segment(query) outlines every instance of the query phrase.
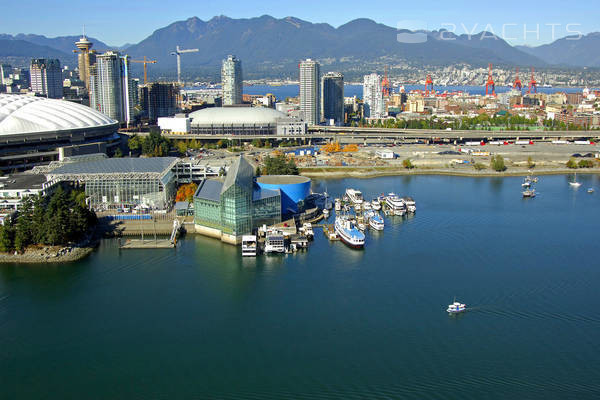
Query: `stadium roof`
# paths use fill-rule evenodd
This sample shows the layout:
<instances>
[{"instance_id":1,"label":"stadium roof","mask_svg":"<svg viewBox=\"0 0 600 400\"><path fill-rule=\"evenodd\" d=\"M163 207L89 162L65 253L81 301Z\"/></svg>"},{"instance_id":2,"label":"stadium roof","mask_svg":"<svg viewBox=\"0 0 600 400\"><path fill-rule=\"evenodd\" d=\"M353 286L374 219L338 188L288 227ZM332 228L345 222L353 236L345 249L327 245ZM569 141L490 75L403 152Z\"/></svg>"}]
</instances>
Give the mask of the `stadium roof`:
<instances>
[{"instance_id":1,"label":"stadium roof","mask_svg":"<svg viewBox=\"0 0 600 400\"><path fill-rule=\"evenodd\" d=\"M270 108L262 107L213 107L196 111L190 114L192 120L191 125L261 125L276 124L279 119L290 118L285 114Z\"/></svg>"},{"instance_id":2,"label":"stadium roof","mask_svg":"<svg viewBox=\"0 0 600 400\"><path fill-rule=\"evenodd\" d=\"M7 94L0 94L0 135L11 135L91 128L118 124L116 121L101 113L86 106L72 102L25 95Z\"/></svg>"},{"instance_id":3,"label":"stadium roof","mask_svg":"<svg viewBox=\"0 0 600 400\"><path fill-rule=\"evenodd\" d=\"M67 164L60 167L49 172L48 176L52 179L64 176L77 176L79 177L105 175L120 175L125 174L124 178L136 179L145 176L162 176L171 170L177 162L179 158L171 157L156 157L154 158L113 158L94 161L73 163Z\"/></svg>"}]
</instances>

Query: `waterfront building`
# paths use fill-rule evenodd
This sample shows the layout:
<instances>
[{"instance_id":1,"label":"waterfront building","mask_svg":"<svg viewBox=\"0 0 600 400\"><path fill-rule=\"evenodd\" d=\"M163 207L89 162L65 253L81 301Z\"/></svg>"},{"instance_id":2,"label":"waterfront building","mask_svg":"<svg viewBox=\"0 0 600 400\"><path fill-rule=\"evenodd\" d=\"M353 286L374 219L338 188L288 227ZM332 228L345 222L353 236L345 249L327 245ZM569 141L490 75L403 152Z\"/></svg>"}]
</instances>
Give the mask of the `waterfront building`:
<instances>
[{"instance_id":1,"label":"waterfront building","mask_svg":"<svg viewBox=\"0 0 600 400\"><path fill-rule=\"evenodd\" d=\"M177 110L177 100L179 93L179 89L178 85L171 83L156 82L140 86L140 104L143 111L150 121L156 122L160 118L173 116Z\"/></svg>"},{"instance_id":2,"label":"waterfront building","mask_svg":"<svg viewBox=\"0 0 600 400\"><path fill-rule=\"evenodd\" d=\"M223 60L221 74L222 80L223 102L223 106L228 106L242 104L243 86L242 65L241 60L230 54L227 59Z\"/></svg>"},{"instance_id":3,"label":"waterfront building","mask_svg":"<svg viewBox=\"0 0 600 400\"><path fill-rule=\"evenodd\" d=\"M156 157L154 158L109 158L84 162L67 163L53 170L49 171L46 175L48 181L76 183L85 186L86 198L91 209L98 211L115 211L123 207L132 208L139 207L156 210L166 209L173 203L177 188L176 171L176 166L179 160L174 157Z\"/></svg>"},{"instance_id":4,"label":"waterfront building","mask_svg":"<svg viewBox=\"0 0 600 400\"><path fill-rule=\"evenodd\" d=\"M304 211L304 203L311 192L311 179L307 177L295 175L267 175L256 178L256 182L260 188L271 190L279 190L281 194L281 213L284 217L289 217L300 212Z\"/></svg>"},{"instance_id":5,"label":"waterfront building","mask_svg":"<svg viewBox=\"0 0 600 400\"><path fill-rule=\"evenodd\" d=\"M306 132L306 123L296 118L290 117L283 113L270 108L260 107L214 107L200 110L194 112L189 115L191 119L191 133L196 134L222 136L235 135L278 135L282 136L297 135L304 135Z\"/></svg>"},{"instance_id":6,"label":"waterfront building","mask_svg":"<svg viewBox=\"0 0 600 400\"><path fill-rule=\"evenodd\" d=\"M319 63L310 59L308 59L301 62L299 66L300 101L301 116L306 123L310 125L317 125L320 121L320 100L319 102L320 67Z\"/></svg>"},{"instance_id":7,"label":"waterfront building","mask_svg":"<svg viewBox=\"0 0 600 400\"><path fill-rule=\"evenodd\" d=\"M329 125L333 122L333 125L339 126L344 124L344 89L343 74L335 72L331 72L323 75L321 82L321 116L325 123Z\"/></svg>"},{"instance_id":8,"label":"waterfront building","mask_svg":"<svg viewBox=\"0 0 600 400\"><path fill-rule=\"evenodd\" d=\"M93 44L84 34L79 41L75 42L76 47L79 49L78 54L78 63L79 79L84 82L86 88L89 90L90 86L90 67L95 64L96 58L95 51L91 51Z\"/></svg>"},{"instance_id":9,"label":"waterfront building","mask_svg":"<svg viewBox=\"0 0 600 400\"><path fill-rule=\"evenodd\" d=\"M30 77L31 91L41 96L53 99L59 99L63 97L62 73L59 59L32 59L30 66Z\"/></svg>"},{"instance_id":10,"label":"waterfront building","mask_svg":"<svg viewBox=\"0 0 600 400\"><path fill-rule=\"evenodd\" d=\"M75 155L91 152L98 152L98 148L110 153L121 142L118 133L118 122L86 106L67 101L15 94L0 94L0 171L8 171L29 169L35 166L47 164L60 158L60 154Z\"/></svg>"},{"instance_id":11,"label":"waterfront building","mask_svg":"<svg viewBox=\"0 0 600 400\"><path fill-rule=\"evenodd\" d=\"M113 51L109 51L96 57L96 65L90 70L94 72L90 77L90 107L91 107L122 123L130 123L133 119L133 113L137 96L137 92L130 76L129 69L129 59L128 55L122 56L117 52Z\"/></svg>"},{"instance_id":12,"label":"waterfront building","mask_svg":"<svg viewBox=\"0 0 600 400\"><path fill-rule=\"evenodd\" d=\"M281 195L279 190L272 190L264 189L257 185L254 179L255 172L254 167L241 155L231 166L224 179L215 178L202 180L194 196L194 220L196 232L207 236L214 237L231 244L240 244L243 235L250 234L255 229L263 225L273 225L281 222Z\"/></svg>"},{"instance_id":13,"label":"waterfront building","mask_svg":"<svg viewBox=\"0 0 600 400\"><path fill-rule=\"evenodd\" d=\"M384 115L384 107L383 94L380 76L375 73L364 76L363 90L364 112L364 118L382 118Z\"/></svg>"},{"instance_id":14,"label":"waterfront building","mask_svg":"<svg viewBox=\"0 0 600 400\"><path fill-rule=\"evenodd\" d=\"M56 182L47 182L45 176L40 174L21 173L4 176L0 176L0 226L4 219L19 209L23 200L28 197L40 195L46 195L51 193L56 186Z\"/></svg>"}]
</instances>

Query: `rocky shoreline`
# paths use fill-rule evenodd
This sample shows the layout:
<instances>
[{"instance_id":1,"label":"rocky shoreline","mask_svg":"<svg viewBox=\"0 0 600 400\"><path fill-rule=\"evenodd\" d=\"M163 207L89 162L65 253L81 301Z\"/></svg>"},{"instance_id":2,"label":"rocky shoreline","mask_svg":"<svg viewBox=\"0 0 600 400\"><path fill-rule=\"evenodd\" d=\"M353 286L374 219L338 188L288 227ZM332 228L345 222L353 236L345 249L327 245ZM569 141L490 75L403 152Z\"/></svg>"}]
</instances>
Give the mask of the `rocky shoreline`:
<instances>
[{"instance_id":1,"label":"rocky shoreline","mask_svg":"<svg viewBox=\"0 0 600 400\"><path fill-rule=\"evenodd\" d=\"M66 263L80 260L88 256L98 244L98 240L94 238L71 246L41 246L29 247L22 254L16 253L9 254L5 253L0 253L0 264L6 263L33 264L56 263Z\"/></svg>"}]
</instances>

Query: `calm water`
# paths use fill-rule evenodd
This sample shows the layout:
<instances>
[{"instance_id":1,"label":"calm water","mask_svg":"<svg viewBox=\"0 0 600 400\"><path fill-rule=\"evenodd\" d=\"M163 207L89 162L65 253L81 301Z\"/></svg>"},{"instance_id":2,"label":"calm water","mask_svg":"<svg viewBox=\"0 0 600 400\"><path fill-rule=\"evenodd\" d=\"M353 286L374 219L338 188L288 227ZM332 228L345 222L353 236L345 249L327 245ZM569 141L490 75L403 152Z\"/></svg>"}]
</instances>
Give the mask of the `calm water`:
<instances>
[{"instance_id":1,"label":"calm water","mask_svg":"<svg viewBox=\"0 0 600 400\"><path fill-rule=\"evenodd\" d=\"M584 184L579 190L569 189L567 176L541 177L537 199L523 200L520 196L520 178L394 177L365 180L345 179L314 183L314 189L339 195L346 186L361 189L368 196L391 190L415 196L419 211L410 219L387 219L384 233L368 233L365 251L350 250L341 243L329 243L319 232L308 253L242 260L238 249L207 238L189 235L176 250L119 251L114 241L106 240L92 257L70 266L0 266L0 399L98 398L323 399L405 398L410 399L585 399L600 398L600 263L598 259L598 224L600 220L600 177L579 175ZM445 308L456 296L473 310L457 317L447 316ZM596 186L596 194L585 193L589 186Z\"/></svg>"}]
</instances>

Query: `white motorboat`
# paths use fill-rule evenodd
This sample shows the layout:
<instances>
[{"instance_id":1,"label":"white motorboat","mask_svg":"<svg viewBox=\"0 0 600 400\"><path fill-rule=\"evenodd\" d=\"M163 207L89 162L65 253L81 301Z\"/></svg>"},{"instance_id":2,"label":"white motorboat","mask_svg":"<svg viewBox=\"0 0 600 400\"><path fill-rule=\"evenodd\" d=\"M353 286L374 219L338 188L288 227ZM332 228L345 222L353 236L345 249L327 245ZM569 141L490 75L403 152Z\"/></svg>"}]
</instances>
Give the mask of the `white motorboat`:
<instances>
[{"instance_id":1,"label":"white motorboat","mask_svg":"<svg viewBox=\"0 0 600 400\"><path fill-rule=\"evenodd\" d=\"M416 211L416 203L412 197L403 197L402 200L406 206L408 212L413 213L417 212Z\"/></svg>"},{"instance_id":2,"label":"white motorboat","mask_svg":"<svg viewBox=\"0 0 600 400\"><path fill-rule=\"evenodd\" d=\"M256 235L243 235L242 238L242 256L251 256L253 257L257 255L257 244L258 244Z\"/></svg>"},{"instance_id":3,"label":"white motorboat","mask_svg":"<svg viewBox=\"0 0 600 400\"><path fill-rule=\"evenodd\" d=\"M304 223L301 229L305 236L309 239L313 239L314 237L314 232L312 226L313 225L309 222L305 222L307 223Z\"/></svg>"},{"instance_id":4,"label":"white motorboat","mask_svg":"<svg viewBox=\"0 0 600 400\"><path fill-rule=\"evenodd\" d=\"M365 201L362 205L362 209L366 211L366 210L370 210L372 209L371 204L370 202Z\"/></svg>"},{"instance_id":5,"label":"white motorboat","mask_svg":"<svg viewBox=\"0 0 600 400\"><path fill-rule=\"evenodd\" d=\"M342 201L338 198L336 198L335 201L335 211L341 211L341 206L342 208L341 202Z\"/></svg>"},{"instance_id":6,"label":"white motorboat","mask_svg":"<svg viewBox=\"0 0 600 400\"><path fill-rule=\"evenodd\" d=\"M536 194L535 189L527 189L522 192L523 198L532 198L536 196Z\"/></svg>"},{"instance_id":7,"label":"white motorboat","mask_svg":"<svg viewBox=\"0 0 600 400\"><path fill-rule=\"evenodd\" d=\"M381 204L377 199L373 199L371 202L371 205L372 209L377 211L381 210Z\"/></svg>"},{"instance_id":8,"label":"white motorboat","mask_svg":"<svg viewBox=\"0 0 600 400\"><path fill-rule=\"evenodd\" d=\"M324 210L323 208L323 214L325 218L329 218L328 217L330 213L329 210L325 208Z\"/></svg>"},{"instance_id":9,"label":"white motorboat","mask_svg":"<svg viewBox=\"0 0 600 400\"><path fill-rule=\"evenodd\" d=\"M569 185L576 188L580 187L582 185L581 183L577 181L577 175L575 172L574 177L574 181L569 182Z\"/></svg>"},{"instance_id":10,"label":"white motorboat","mask_svg":"<svg viewBox=\"0 0 600 400\"><path fill-rule=\"evenodd\" d=\"M453 314L462 313L462 312L466 311L466 305L462 303L460 303L455 300L452 304L448 305L447 311L448 313Z\"/></svg>"},{"instance_id":11,"label":"white motorboat","mask_svg":"<svg viewBox=\"0 0 600 400\"><path fill-rule=\"evenodd\" d=\"M370 227L376 230L380 231L384 229L385 224L383 218L377 212L373 211L368 211L370 212L365 212L364 216L368 221Z\"/></svg>"},{"instance_id":12,"label":"white motorboat","mask_svg":"<svg viewBox=\"0 0 600 400\"><path fill-rule=\"evenodd\" d=\"M590 188L586 191L591 194L592 193L594 193L594 189L592 188Z\"/></svg>"},{"instance_id":13,"label":"white motorboat","mask_svg":"<svg viewBox=\"0 0 600 400\"><path fill-rule=\"evenodd\" d=\"M365 243L365 236L356 226L354 222L347 216L341 215L336 217L334 228L336 233L345 244L353 248L363 248Z\"/></svg>"},{"instance_id":14,"label":"white motorboat","mask_svg":"<svg viewBox=\"0 0 600 400\"><path fill-rule=\"evenodd\" d=\"M358 205L362 204L364 200L363 199L362 193L358 190L352 189L348 189L346 190L346 194L348 197L349 201L356 205L358 204Z\"/></svg>"}]
</instances>

